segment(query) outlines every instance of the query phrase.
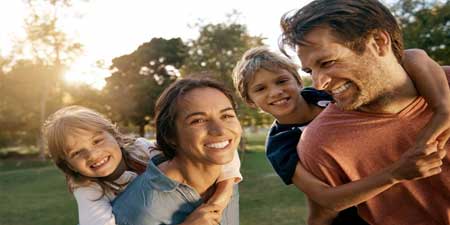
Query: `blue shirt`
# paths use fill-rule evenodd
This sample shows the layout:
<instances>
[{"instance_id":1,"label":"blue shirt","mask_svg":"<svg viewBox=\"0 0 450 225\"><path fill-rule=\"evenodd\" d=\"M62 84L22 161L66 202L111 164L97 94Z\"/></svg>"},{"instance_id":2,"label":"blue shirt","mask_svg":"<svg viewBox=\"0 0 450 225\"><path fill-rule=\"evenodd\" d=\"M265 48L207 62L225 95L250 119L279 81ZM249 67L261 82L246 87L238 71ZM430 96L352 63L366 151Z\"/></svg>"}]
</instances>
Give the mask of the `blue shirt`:
<instances>
[{"instance_id":1,"label":"blue shirt","mask_svg":"<svg viewBox=\"0 0 450 225\"><path fill-rule=\"evenodd\" d=\"M296 147L297 145L303 130L309 123L309 122L302 124L281 124L276 121L274 121L268 133L266 141L266 156L275 171L286 185L292 184L292 178L295 172L296 165L299 160ZM329 102L333 100L331 96L324 92L316 90L312 88L304 88L300 93L308 104L315 105L323 108L327 106Z\"/></svg>"},{"instance_id":2,"label":"blue shirt","mask_svg":"<svg viewBox=\"0 0 450 225\"><path fill-rule=\"evenodd\" d=\"M135 179L113 202L113 211L117 225L151 225L174 224L180 224L199 206L203 203L199 194L191 187L173 180L169 178L158 169L151 159L146 170L146 171ZM227 207L223 212L221 225L239 225L239 207L238 199L239 197L237 185L235 185L232 197Z\"/></svg>"}]
</instances>

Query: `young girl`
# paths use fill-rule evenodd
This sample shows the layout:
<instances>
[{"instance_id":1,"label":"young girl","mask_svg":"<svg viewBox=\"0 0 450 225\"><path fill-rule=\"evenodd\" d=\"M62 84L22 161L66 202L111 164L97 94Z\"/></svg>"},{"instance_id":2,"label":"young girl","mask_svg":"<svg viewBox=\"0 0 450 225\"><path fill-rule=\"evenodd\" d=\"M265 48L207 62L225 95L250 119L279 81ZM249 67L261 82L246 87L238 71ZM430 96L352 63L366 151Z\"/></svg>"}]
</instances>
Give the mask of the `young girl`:
<instances>
[{"instance_id":1,"label":"young girl","mask_svg":"<svg viewBox=\"0 0 450 225\"><path fill-rule=\"evenodd\" d=\"M59 169L64 172L69 189L74 195L78 205L80 225L112 225L116 224L112 211L111 202L119 193L123 191L134 178L145 171L147 164L150 159L156 164L160 164L165 159L161 152L153 149L153 143L143 138L134 138L121 134L116 126L109 120L99 113L90 109L79 106L69 106L59 110L49 117L43 127L44 132L52 159ZM207 204L218 206L220 212L225 208L232 194L233 184L243 179L239 171L240 165L239 158L236 151L233 160L224 166L221 176L218 180L217 189Z\"/></svg>"},{"instance_id":2,"label":"young girl","mask_svg":"<svg viewBox=\"0 0 450 225\"><path fill-rule=\"evenodd\" d=\"M333 99L329 95L311 88L302 89L302 82L298 73L298 67L284 56L273 52L264 47L258 47L247 51L235 68L233 74L235 87L245 102L251 106L262 110L274 116L276 120L269 131L266 143L266 155L276 172L287 185L293 183L300 189L305 192L312 201L323 208L335 212L340 211L363 202L390 188L400 181L427 177L437 173L436 166L428 166L440 160L445 152L435 150L436 144L428 146L427 151L434 152L427 156L423 155L419 157L414 161L402 159L382 171L360 180L336 187L331 187L319 180L303 168L299 162L296 147L303 130L322 110ZM450 93L443 70L422 51L414 50L407 50L405 54L404 66L416 84L418 89L435 111L444 113L436 113L430 124L424 130L418 141L419 144L434 142L437 136L450 128L448 113L450 106ZM354 208L343 212L345 216L340 215L334 220L334 224L366 224L357 214ZM325 224L329 223L322 220L321 215L316 215L313 206L310 213L310 223ZM423 164L415 165L421 160ZM426 74L434 74L433 78ZM405 158L412 150L405 154Z\"/></svg>"}]
</instances>

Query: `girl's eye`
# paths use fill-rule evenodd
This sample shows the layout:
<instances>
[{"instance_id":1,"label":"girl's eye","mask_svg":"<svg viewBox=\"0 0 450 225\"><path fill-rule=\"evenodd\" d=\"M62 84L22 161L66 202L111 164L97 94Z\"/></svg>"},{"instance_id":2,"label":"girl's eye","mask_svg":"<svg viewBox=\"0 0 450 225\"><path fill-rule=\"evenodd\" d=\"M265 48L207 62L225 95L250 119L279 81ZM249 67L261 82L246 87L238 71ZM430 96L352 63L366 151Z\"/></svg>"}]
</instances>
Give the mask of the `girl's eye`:
<instances>
[{"instance_id":1,"label":"girl's eye","mask_svg":"<svg viewBox=\"0 0 450 225\"><path fill-rule=\"evenodd\" d=\"M335 62L335 60L328 60L330 61L326 61L321 63L322 67L327 67L332 66Z\"/></svg>"},{"instance_id":2,"label":"girl's eye","mask_svg":"<svg viewBox=\"0 0 450 225\"><path fill-rule=\"evenodd\" d=\"M258 87L260 88L256 88L252 91L256 92L260 92L264 90L266 88L262 87Z\"/></svg>"},{"instance_id":3,"label":"girl's eye","mask_svg":"<svg viewBox=\"0 0 450 225\"><path fill-rule=\"evenodd\" d=\"M79 150L77 151L73 151L75 152L70 153L69 157L72 158L79 157L77 156L81 155L81 152L83 151Z\"/></svg>"}]
</instances>

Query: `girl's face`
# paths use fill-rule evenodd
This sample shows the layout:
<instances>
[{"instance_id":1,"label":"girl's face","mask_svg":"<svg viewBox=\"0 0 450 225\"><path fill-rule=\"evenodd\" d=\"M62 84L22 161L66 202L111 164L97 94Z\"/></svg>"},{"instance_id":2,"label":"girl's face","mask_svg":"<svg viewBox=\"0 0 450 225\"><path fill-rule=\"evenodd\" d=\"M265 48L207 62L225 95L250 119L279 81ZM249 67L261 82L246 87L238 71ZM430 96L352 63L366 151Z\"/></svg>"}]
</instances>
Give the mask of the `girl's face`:
<instances>
[{"instance_id":1,"label":"girl's face","mask_svg":"<svg viewBox=\"0 0 450 225\"><path fill-rule=\"evenodd\" d=\"M176 119L176 131L178 139L176 142L179 147L177 157L181 158L195 164L220 165L226 164L232 160L239 143L242 131L241 127L231 102L222 92L216 89L206 87L191 90L177 101L179 112Z\"/></svg>"},{"instance_id":2,"label":"girl's face","mask_svg":"<svg viewBox=\"0 0 450 225\"><path fill-rule=\"evenodd\" d=\"M283 120L283 118L289 117L293 114L297 113L298 108L300 105L300 99L301 97L299 93L301 88L294 77L289 71L282 69L278 72L274 72L263 69L260 69L253 77L253 78L248 85L248 94L254 105L264 111L274 116L278 120Z\"/></svg>"},{"instance_id":3,"label":"girl's face","mask_svg":"<svg viewBox=\"0 0 450 225\"><path fill-rule=\"evenodd\" d=\"M66 137L67 147L65 151L66 155L66 160L74 171L88 177L105 177L113 173L120 163L122 159L122 155L121 150L116 140L109 132L103 131L91 131L78 129Z\"/></svg>"}]
</instances>

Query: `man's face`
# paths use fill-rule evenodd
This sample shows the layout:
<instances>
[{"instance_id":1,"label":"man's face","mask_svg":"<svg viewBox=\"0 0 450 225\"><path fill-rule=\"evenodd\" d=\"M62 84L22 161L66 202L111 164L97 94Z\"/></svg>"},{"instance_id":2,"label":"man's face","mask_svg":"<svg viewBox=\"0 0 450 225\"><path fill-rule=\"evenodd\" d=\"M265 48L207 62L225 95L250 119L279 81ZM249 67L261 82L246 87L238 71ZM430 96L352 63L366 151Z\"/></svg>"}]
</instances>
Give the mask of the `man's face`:
<instances>
[{"instance_id":1,"label":"man's face","mask_svg":"<svg viewBox=\"0 0 450 225\"><path fill-rule=\"evenodd\" d=\"M305 42L302 42L297 48L297 52L302 64L302 69L306 72L311 74L315 89L324 90L331 94L339 107L345 110L356 110L362 107L381 102L390 92L388 75L384 70L380 58L372 50L373 46L371 41L367 42L366 50L363 54L359 55L338 42L329 28L322 27L318 27L309 32L305 37Z\"/></svg>"}]
</instances>

